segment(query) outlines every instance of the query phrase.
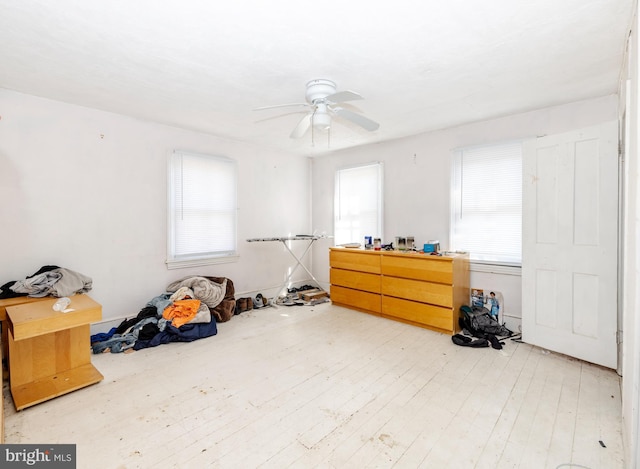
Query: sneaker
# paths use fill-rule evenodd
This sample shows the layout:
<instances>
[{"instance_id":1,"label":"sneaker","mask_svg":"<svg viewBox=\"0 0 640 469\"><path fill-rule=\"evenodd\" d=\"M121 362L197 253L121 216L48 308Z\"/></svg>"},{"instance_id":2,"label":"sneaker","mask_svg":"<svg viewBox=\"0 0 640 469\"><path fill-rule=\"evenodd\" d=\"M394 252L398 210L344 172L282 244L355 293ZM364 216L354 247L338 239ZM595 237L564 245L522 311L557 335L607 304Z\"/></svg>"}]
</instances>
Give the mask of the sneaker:
<instances>
[{"instance_id":1,"label":"sneaker","mask_svg":"<svg viewBox=\"0 0 640 469\"><path fill-rule=\"evenodd\" d=\"M295 304L294 301L293 297L291 295L287 295L281 304L287 306L292 306Z\"/></svg>"}]
</instances>

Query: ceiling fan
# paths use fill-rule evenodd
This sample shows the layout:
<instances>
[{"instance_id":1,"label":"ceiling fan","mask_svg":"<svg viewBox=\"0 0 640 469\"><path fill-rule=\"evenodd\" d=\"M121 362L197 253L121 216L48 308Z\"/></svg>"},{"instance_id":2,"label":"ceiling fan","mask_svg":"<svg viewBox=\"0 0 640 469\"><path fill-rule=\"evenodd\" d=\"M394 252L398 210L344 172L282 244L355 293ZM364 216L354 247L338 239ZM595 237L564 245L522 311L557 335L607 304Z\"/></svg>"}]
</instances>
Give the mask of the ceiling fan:
<instances>
[{"instance_id":1,"label":"ceiling fan","mask_svg":"<svg viewBox=\"0 0 640 469\"><path fill-rule=\"evenodd\" d=\"M296 103L262 107L254 110L260 110L291 106L304 106L309 109L308 113L302 118L291 133L290 138L296 139L305 135L309 129L324 131L330 129L333 115L345 119L369 131L376 131L379 127L379 123L339 105L344 102L363 99L361 95L352 91L346 91L336 92L336 85L333 81L326 79L315 79L307 82L305 95L306 103Z\"/></svg>"}]
</instances>

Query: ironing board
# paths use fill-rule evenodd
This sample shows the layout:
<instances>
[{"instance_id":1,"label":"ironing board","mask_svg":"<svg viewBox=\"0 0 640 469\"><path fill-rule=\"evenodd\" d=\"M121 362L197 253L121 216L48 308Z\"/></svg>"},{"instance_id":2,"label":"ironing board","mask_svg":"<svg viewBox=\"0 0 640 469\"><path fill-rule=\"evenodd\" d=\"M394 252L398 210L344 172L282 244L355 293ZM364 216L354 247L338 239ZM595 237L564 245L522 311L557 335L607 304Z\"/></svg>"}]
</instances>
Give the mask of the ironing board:
<instances>
[{"instance_id":1,"label":"ironing board","mask_svg":"<svg viewBox=\"0 0 640 469\"><path fill-rule=\"evenodd\" d=\"M319 283L309 269L304 265L303 260L305 256L311 248L314 242L319 239L327 237L326 236L306 235L296 235L294 236L277 237L255 238L247 239L247 242L281 242L287 250L296 261L296 265L291 270L287 276L283 286L280 288L279 293L286 289L293 275L298 267L302 267L316 284L320 288ZM303 253L298 257L291 249L288 244L289 241L305 241L308 243Z\"/></svg>"}]
</instances>

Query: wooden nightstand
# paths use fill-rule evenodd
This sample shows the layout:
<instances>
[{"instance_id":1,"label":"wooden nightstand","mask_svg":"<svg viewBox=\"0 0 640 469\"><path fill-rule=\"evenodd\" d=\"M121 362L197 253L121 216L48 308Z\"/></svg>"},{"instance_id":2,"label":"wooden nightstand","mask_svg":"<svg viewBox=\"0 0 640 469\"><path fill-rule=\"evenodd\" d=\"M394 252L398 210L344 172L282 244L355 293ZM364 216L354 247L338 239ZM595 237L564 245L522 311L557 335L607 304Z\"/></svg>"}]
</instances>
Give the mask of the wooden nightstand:
<instances>
[{"instance_id":1,"label":"wooden nightstand","mask_svg":"<svg viewBox=\"0 0 640 469\"><path fill-rule=\"evenodd\" d=\"M14 306L7 307L10 374L10 385L15 407L19 410L101 381L104 376L91 364L90 331L90 323L99 321L101 317L101 305L85 294L71 296L71 303L68 308L74 310L66 313L54 311L52 307L56 298Z\"/></svg>"}]
</instances>

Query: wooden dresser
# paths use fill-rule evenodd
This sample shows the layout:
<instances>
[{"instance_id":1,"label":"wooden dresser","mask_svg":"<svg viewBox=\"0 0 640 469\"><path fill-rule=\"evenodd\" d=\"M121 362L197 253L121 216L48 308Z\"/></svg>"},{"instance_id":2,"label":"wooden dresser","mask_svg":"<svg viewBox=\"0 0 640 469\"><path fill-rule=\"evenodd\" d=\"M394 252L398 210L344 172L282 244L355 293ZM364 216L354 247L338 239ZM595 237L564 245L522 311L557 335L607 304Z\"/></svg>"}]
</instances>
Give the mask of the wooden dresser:
<instances>
[{"instance_id":1,"label":"wooden dresser","mask_svg":"<svg viewBox=\"0 0 640 469\"><path fill-rule=\"evenodd\" d=\"M391 251L378 251L335 247L330 249L330 267L331 299L334 304L404 322L452 335L459 330L458 321L460 306L470 302L469 275L469 259L467 254L461 254L437 256L413 252Z\"/></svg>"}]
</instances>

